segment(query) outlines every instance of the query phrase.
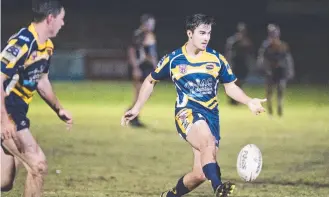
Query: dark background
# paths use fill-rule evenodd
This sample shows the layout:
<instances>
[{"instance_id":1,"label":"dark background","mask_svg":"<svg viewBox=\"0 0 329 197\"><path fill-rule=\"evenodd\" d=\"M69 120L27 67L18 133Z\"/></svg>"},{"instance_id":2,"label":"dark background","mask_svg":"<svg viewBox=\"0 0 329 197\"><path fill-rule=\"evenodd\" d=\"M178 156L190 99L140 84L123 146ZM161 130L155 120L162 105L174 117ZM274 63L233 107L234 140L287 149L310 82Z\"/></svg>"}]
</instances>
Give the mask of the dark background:
<instances>
[{"instance_id":1,"label":"dark background","mask_svg":"<svg viewBox=\"0 0 329 197\"><path fill-rule=\"evenodd\" d=\"M184 28L185 16L197 13L204 13L215 17L217 24L213 29L210 47L224 53L225 39L234 33L237 22L242 21L247 23L249 30L249 34L254 44L255 55L262 41L266 36L266 27L269 22L273 22L279 25L281 29L282 39L289 44L295 61L296 73L295 83L329 83L329 1L325 0L280 1L242 1L232 0L228 1L212 0L168 0L164 1L156 0L67 0L63 1L66 11L65 25L54 42L56 49L125 49L130 41L132 31L139 26L139 16L144 13L152 13L157 19L156 33L158 42L159 57L181 46L186 40ZM31 20L31 2L20 0L2 0L1 19L1 45L3 46L8 38L20 28L28 25Z\"/></svg>"}]
</instances>

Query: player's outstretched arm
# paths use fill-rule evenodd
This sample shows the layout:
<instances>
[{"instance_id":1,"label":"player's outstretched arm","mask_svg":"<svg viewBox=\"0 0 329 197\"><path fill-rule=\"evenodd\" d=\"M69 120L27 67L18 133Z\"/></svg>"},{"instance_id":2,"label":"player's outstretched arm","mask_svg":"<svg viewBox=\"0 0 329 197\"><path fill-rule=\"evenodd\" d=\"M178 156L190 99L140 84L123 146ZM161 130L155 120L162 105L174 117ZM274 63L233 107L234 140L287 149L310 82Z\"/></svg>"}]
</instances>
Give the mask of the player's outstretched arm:
<instances>
[{"instance_id":1,"label":"player's outstretched arm","mask_svg":"<svg viewBox=\"0 0 329 197\"><path fill-rule=\"evenodd\" d=\"M252 112L253 113L257 115L263 112L265 112L265 110L262 106L261 103L266 102L266 99L251 98L245 94L241 88L237 86L234 82L230 82L232 83L225 83L224 85L226 94L235 100L248 106L249 108Z\"/></svg>"},{"instance_id":2,"label":"player's outstretched arm","mask_svg":"<svg viewBox=\"0 0 329 197\"><path fill-rule=\"evenodd\" d=\"M124 115L121 120L121 125L124 126L128 124L130 120L134 119L139 113L141 109L149 98L153 90L155 83L150 74L144 81L141 87L138 98L135 104L132 108L131 110L127 111Z\"/></svg>"},{"instance_id":3,"label":"player's outstretched arm","mask_svg":"<svg viewBox=\"0 0 329 197\"><path fill-rule=\"evenodd\" d=\"M73 123L73 120L71 115L68 111L63 108L59 101L54 92L51 84L48 77L48 74L43 74L43 75L39 81L38 84L37 90L39 94L46 103L54 110L61 120L62 120L67 123L67 128L70 129Z\"/></svg>"}]
</instances>

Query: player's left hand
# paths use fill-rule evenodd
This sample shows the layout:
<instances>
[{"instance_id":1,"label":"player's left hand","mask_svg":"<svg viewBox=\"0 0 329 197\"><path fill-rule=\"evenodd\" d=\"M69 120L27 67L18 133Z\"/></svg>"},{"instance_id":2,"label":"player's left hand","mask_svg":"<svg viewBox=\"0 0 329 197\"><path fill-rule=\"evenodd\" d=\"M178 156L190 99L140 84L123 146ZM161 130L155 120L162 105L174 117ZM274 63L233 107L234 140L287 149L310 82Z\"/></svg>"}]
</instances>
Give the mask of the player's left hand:
<instances>
[{"instance_id":1,"label":"player's left hand","mask_svg":"<svg viewBox=\"0 0 329 197\"><path fill-rule=\"evenodd\" d=\"M131 120L133 120L139 113L139 111L138 111L133 108L131 110L127 111L121 119L121 125L123 126L127 126Z\"/></svg>"},{"instance_id":2,"label":"player's left hand","mask_svg":"<svg viewBox=\"0 0 329 197\"><path fill-rule=\"evenodd\" d=\"M249 104L247 104L249 108L252 112L253 113L256 115L258 115L263 112L265 112L265 110L262 105L262 103L267 101L267 99L263 99L253 98L255 99L251 99L248 103Z\"/></svg>"},{"instance_id":3,"label":"player's left hand","mask_svg":"<svg viewBox=\"0 0 329 197\"><path fill-rule=\"evenodd\" d=\"M57 114L59 118L67 124L67 130L71 130L73 122L73 120L72 116L70 112L64 109L60 109L58 112L58 114Z\"/></svg>"}]
</instances>

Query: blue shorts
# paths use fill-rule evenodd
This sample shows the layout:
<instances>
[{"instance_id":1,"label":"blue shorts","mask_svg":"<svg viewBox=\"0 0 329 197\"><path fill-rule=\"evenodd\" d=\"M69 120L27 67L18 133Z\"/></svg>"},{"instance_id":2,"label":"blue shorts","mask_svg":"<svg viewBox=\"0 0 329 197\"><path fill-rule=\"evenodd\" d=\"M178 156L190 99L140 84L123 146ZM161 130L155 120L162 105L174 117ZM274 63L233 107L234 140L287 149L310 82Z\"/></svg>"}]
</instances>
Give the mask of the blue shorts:
<instances>
[{"instance_id":1,"label":"blue shorts","mask_svg":"<svg viewBox=\"0 0 329 197\"><path fill-rule=\"evenodd\" d=\"M219 145L220 135L219 116L218 114L216 115L204 112L198 111L194 111L194 109L188 108L182 108L184 109L176 110L175 117L175 122L177 130L181 137L183 137L186 141L186 137L193 124L199 120L203 120L206 121L210 129L213 136L214 136L216 140L216 144L217 148Z\"/></svg>"},{"instance_id":2,"label":"blue shorts","mask_svg":"<svg viewBox=\"0 0 329 197\"><path fill-rule=\"evenodd\" d=\"M17 131L31 127L30 126L30 121L27 117L28 108L28 104L25 103L20 97L13 93L10 94L10 95L5 98L5 104L7 112L9 115L9 116L15 124L17 129Z\"/></svg>"}]
</instances>

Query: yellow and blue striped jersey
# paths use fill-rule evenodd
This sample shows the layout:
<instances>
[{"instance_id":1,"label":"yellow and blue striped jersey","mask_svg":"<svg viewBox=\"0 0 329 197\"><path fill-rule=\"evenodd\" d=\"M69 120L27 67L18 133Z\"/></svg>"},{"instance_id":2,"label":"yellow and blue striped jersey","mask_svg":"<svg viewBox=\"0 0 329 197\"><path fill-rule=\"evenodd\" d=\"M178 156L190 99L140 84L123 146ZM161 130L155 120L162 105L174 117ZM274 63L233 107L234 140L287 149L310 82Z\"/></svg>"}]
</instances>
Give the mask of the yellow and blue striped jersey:
<instances>
[{"instance_id":1,"label":"yellow and blue striped jersey","mask_svg":"<svg viewBox=\"0 0 329 197\"><path fill-rule=\"evenodd\" d=\"M39 43L38 36L33 24L32 24L27 28L23 28L9 39L7 45L3 50L0 55L1 65L1 71L7 78L4 83L5 90L12 80L17 78L18 80L8 94L15 94L18 96L27 104L31 102L33 95L37 87L38 82L42 75L49 72L50 58L53 53L54 46L51 40L49 39L44 43Z\"/></svg>"},{"instance_id":2,"label":"yellow and blue striped jersey","mask_svg":"<svg viewBox=\"0 0 329 197\"><path fill-rule=\"evenodd\" d=\"M185 44L184 46L165 56L161 59L156 70L151 73L153 80L158 81L170 77L174 83L177 91L176 109L183 108L191 108L195 110L200 110L218 114L218 102L217 98L218 86L219 83L227 83L234 82L236 78L224 56L212 49L208 48L204 51L196 59L187 54Z\"/></svg>"}]
</instances>

